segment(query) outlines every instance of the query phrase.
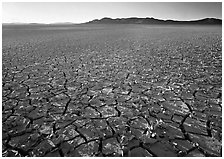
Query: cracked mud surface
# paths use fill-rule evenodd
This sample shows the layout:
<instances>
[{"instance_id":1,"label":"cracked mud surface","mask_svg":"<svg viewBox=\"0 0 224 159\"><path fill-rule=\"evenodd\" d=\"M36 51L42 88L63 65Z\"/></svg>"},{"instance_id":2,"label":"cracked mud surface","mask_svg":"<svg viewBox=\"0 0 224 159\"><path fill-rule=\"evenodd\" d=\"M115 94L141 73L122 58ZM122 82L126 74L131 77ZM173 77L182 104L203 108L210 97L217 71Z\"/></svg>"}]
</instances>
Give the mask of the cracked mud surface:
<instances>
[{"instance_id":1,"label":"cracked mud surface","mask_svg":"<svg viewBox=\"0 0 224 159\"><path fill-rule=\"evenodd\" d=\"M190 156L221 156L222 136L222 58L221 27L157 27L126 25L122 26L80 26L64 28L58 27L36 27L32 26L14 27L3 26L2 76L2 156L9 156L138 156Z\"/></svg>"}]
</instances>

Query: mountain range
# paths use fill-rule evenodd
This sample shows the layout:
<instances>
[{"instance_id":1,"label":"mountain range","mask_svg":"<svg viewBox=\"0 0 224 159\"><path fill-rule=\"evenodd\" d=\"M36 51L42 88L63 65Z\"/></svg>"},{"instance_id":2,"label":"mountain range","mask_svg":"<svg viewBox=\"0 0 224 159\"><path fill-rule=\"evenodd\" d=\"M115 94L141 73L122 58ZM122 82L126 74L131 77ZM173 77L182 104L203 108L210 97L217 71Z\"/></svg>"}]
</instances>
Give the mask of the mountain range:
<instances>
[{"instance_id":1,"label":"mountain range","mask_svg":"<svg viewBox=\"0 0 224 159\"><path fill-rule=\"evenodd\" d=\"M130 18L115 18L117 19L107 18L97 19L90 21L84 24L140 24L163 25L220 25L222 24L222 20L221 19L211 18L207 18L196 20L186 21L168 20L164 20L152 18L141 18L134 17Z\"/></svg>"},{"instance_id":2,"label":"mountain range","mask_svg":"<svg viewBox=\"0 0 224 159\"><path fill-rule=\"evenodd\" d=\"M159 25L222 25L222 21L221 19L211 18L207 18L196 20L186 21L168 20L164 20L152 18L139 18L135 17L127 18L118 18L114 19L110 18L105 17L107 18L97 19L87 22L83 23L61 22L53 23L24 23L20 22L10 23L2 23L3 27L5 25L17 25L21 26L26 25L35 25L33 26L40 25L67 25L84 24L140 24Z\"/></svg>"}]
</instances>

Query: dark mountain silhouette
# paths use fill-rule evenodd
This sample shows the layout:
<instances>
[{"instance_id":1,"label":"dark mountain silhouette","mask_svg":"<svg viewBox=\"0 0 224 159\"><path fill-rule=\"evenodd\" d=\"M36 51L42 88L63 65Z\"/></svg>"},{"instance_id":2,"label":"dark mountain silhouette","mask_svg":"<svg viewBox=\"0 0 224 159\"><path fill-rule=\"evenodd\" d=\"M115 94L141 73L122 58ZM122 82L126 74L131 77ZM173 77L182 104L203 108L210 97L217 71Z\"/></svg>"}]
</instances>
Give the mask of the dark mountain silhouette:
<instances>
[{"instance_id":1,"label":"dark mountain silhouette","mask_svg":"<svg viewBox=\"0 0 224 159\"><path fill-rule=\"evenodd\" d=\"M64 25L68 25L87 24L139 24L164 25L205 25L222 25L222 21L221 19L211 18L206 18L198 20L185 21L169 20L164 20L152 18L139 18L135 17L127 18L115 18L117 19L107 18L107 17L99 20L97 19L84 23L63 22L51 23L25 23L21 22L9 23L2 23L3 26L8 25L22 26L25 25Z\"/></svg>"},{"instance_id":2,"label":"dark mountain silhouette","mask_svg":"<svg viewBox=\"0 0 224 159\"><path fill-rule=\"evenodd\" d=\"M221 19L211 18L207 18L198 20L186 21L166 20L157 19L151 18L141 18L134 17L130 18L118 18L114 19L110 18L105 18L99 19L101 20L96 19L92 21L90 21L84 24L147 24L164 25L177 25L175 24L182 25L216 25L220 25L222 24L222 20Z\"/></svg>"}]
</instances>

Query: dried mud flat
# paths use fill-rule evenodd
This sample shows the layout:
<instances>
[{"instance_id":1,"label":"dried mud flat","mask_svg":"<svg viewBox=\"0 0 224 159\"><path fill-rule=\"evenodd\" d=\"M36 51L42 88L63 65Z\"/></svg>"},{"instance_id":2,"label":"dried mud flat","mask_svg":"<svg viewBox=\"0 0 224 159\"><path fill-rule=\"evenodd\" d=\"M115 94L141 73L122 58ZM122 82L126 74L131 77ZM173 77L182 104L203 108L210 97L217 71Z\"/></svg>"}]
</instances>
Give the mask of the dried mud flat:
<instances>
[{"instance_id":1,"label":"dried mud flat","mask_svg":"<svg viewBox=\"0 0 224 159\"><path fill-rule=\"evenodd\" d=\"M221 156L222 138L222 58L221 27L193 27L187 26L183 27L162 27L139 25L101 26L50 27L18 26L17 27L3 26L2 77L2 156L9 156L139 156L195 156L199 157L206 156Z\"/></svg>"}]
</instances>

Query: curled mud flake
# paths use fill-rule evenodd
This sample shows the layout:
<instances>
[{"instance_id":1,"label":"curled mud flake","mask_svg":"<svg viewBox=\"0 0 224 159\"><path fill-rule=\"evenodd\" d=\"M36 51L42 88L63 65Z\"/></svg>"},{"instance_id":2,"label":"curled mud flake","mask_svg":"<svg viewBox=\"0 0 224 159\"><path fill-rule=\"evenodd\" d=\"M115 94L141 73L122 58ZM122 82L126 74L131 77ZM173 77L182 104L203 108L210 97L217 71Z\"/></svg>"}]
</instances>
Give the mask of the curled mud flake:
<instances>
[{"instance_id":1,"label":"curled mud flake","mask_svg":"<svg viewBox=\"0 0 224 159\"><path fill-rule=\"evenodd\" d=\"M59 107L64 106L60 103L56 102L52 102L52 105Z\"/></svg>"},{"instance_id":2,"label":"curled mud flake","mask_svg":"<svg viewBox=\"0 0 224 159\"><path fill-rule=\"evenodd\" d=\"M122 91L121 94L126 95L128 95L130 91L125 90L127 91Z\"/></svg>"},{"instance_id":3,"label":"curled mud flake","mask_svg":"<svg viewBox=\"0 0 224 159\"><path fill-rule=\"evenodd\" d=\"M175 106L181 109L183 113L188 113L190 111L188 107L184 102L178 101L176 103L175 101Z\"/></svg>"},{"instance_id":4,"label":"curled mud flake","mask_svg":"<svg viewBox=\"0 0 224 159\"><path fill-rule=\"evenodd\" d=\"M55 147L55 145L51 140L47 140L48 143L53 147Z\"/></svg>"},{"instance_id":5,"label":"curled mud flake","mask_svg":"<svg viewBox=\"0 0 224 159\"><path fill-rule=\"evenodd\" d=\"M6 157L20 157L19 152L15 150L9 150L7 151L9 152L5 153Z\"/></svg>"},{"instance_id":6,"label":"curled mud flake","mask_svg":"<svg viewBox=\"0 0 224 159\"><path fill-rule=\"evenodd\" d=\"M173 145L175 146L179 145L175 142L173 142Z\"/></svg>"},{"instance_id":7,"label":"curled mud flake","mask_svg":"<svg viewBox=\"0 0 224 159\"><path fill-rule=\"evenodd\" d=\"M107 87L109 88L104 88L102 91L102 93L106 94L110 94L113 90L113 88Z\"/></svg>"},{"instance_id":8,"label":"curled mud flake","mask_svg":"<svg viewBox=\"0 0 224 159\"><path fill-rule=\"evenodd\" d=\"M52 130L51 126L43 125L40 127L40 133L44 134L49 135L52 133L53 129Z\"/></svg>"},{"instance_id":9,"label":"curled mud flake","mask_svg":"<svg viewBox=\"0 0 224 159\"><path fill-rule=\"evenodd\" d=\"M67 87L68 91L73 91L77 89L76 87Z\"/></svg>"}]
</instances>

